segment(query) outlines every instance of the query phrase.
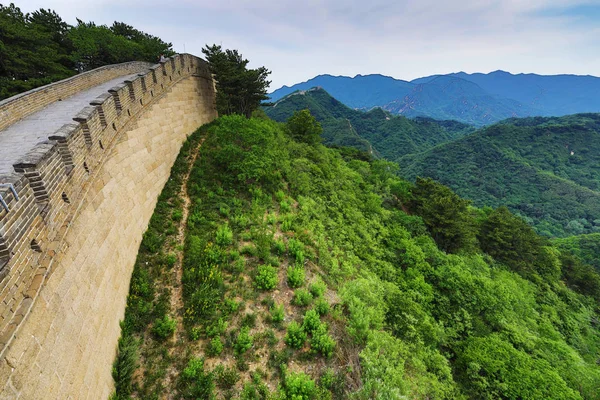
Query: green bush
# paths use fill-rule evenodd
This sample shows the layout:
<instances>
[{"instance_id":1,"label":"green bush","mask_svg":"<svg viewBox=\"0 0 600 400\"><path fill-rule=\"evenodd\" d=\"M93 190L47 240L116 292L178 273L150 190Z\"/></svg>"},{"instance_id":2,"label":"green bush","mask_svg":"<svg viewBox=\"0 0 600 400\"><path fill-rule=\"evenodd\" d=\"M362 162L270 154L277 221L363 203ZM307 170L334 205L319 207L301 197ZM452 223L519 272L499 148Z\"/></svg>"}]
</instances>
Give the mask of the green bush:
<instances>
[{"instance_id":1,"label":"green bush","mask_svg":"<svg viewBox=\"0 0 600 400\"><path fill-rule=\"evenodd\" d=\"M278 255L282 255L285 253L286 249L286 248L285 244L283 240L277 239L279 240L275 240L273 244L273 251Z\"/></svg>"},{"instance_id":2,"label":"green bush","mask_svg":"<svg viewBox=\"0 0 600 400\"><path fill-rule=\"evenodd\" d=\"M312 294L305 289L299 289L295 291L294 296L292 300L292 304L303 307L303 306L307 306L312 302L313 298Z\"/></svg>"},{"instance_id":3,"label":"green bush","mask_svg":"<svg viewBox=\"0 0 600 400\"><path fill-rule=\"evenodd\" d=\"M298 349L302 348L307 338L307 335L302 326L293 320L288 326L286 334L284 338L284 342L290 347Z\"/></svg>"},{"instance_id":4,"label":"green bush","mask_svg":"<svg viewBox=\"0 0 600 400\"><path fill-rule=\"evenodd\" d=\"M288 244L288 249L289 253L293 256L296 261L296 264L303 265L304 261L304 247L303 243L297 240L293 239L289 239Z\"/></svg>"},{"instance_id":5,"label":"green bush","mask_svg":"<svg viewBox=\"0 0 600 400\"><path fill-rule=\"evenodd\" d=\"M302 328L308 333L314 333L321 324L320 317L318 313L313 309L306 311L303 319L303 323Z\"/></svg>"},{"instance_id":6,"label":"green bush","mask_svg":"<svg viewBox=\"0 0 600 400\"><path fill-rule=\"evenodd\" d=\"M324 356L328 358L332 356L334 349L336 344L335 341L328 333L327 324L319 324L313 332L312 336L310 340L311 353L319 353Z\"/></svg>"},{"instance_id":7,"label":"green bush","mask_svg":"<svg viewBox=\"0 0 600 400\"><path fill-rule=\"evenodd\" d=\"M330 309L329 303L323 298L320 298L315 301L314 306L314 310L321 316L327 315L329 313Z\"/></svg>"},{"instance_id":8,"label":"green bush","mask_svg":"<svg viewBox=\"0 0 600 400\"><path fill-rule=\"evenodd\" d=\"M112 374L115 384L116 395L118 399L124 399L128 398L132 391L132 377L137 367L138 355L138 344L134 337L130 335L119 337L117 355L113 365Z\"/></svg>"},{"instance_id":9,"label":"green bush","mask_svg":"<svg viewBox=\"0 0 600 400\"><path fill-rule=\"evenodd\" d=\"M292 373L286 374L283 389L282 398L286 400L310 400L316 398L317 390L315 382L309 376L302 372L300 373Z\"/></svg>"},{"instance_id":10,"label":"green bush","mask_svg":"<svg viewBox=\"0 0 600 400\"><path fill-rule=\"evenodd\" d=\"M223 389L227 390L233 388L240 378L239 373L235 369L231 368L226 368L222 365L218 365L214 370L215 378L218 386Z\"/></svg>"},{"instance_id":11,"label":"green bush","mask_svg":"<svg viewBox=\"0 0 600 400\"><path fill-rule=\"evenodd\" d=\"M285 305L281 304L279 305L275 305L271 308L270 313L271 321L275 323L279 323L283 321L285 316L284 310L284 306Z\"/></svg>"},{"instance_id":12,"label":"green bush","mask_svg":"<svg viewBox=\"0 0 600 400\"><path fill-rule=\"evenodd\" d=\"M249 334L249 327L242 327L234 345L234 352L237 356L245 353L252 347L253 343L253 338Z\"/></svg>"},{"instance_id":13,"label":"green bush","mask_svg":"<svg viewBox=\"0 0 600 400\"><path fill-rule=\"evenodd\" d=\"M255 277L255 284L258 289L263 290L271 290L277 287L278 281L278 270L272 266L266 265L259 265L257 269L257 273Z\"/></svg>"},{"instance_id":14,"label":"green bush","mask_svg":"<svg viewBox=\"0 0 600 400\"><path fill-rule=\"evenodd\" d=\"M289 287L294 288L298 288L304 284L305 276L305 271L303 267L299 266L289 266L287 270L287 280Z\"/></svg>"},{"instance_id":15,"label":"green bush","mask_svg":"<svg viewBox=\"0 0 600 400\"><path fill-rule=\"evenodd\" d=\"M309 285L309 289L312 295L316 298L320 297L324 294L327 289L327 285L319 278L318 278Z\"/></svg>"},{"instance_id":16,"label":"green bush","mask_svg":"<svg viewBox=\"0 0 600 400\"><path fill-rule=\"evenodd\" d=\"M283 201L285 197L285 193L281 190L277 190L279 191L276 191L275 196L276 200L279 202Z\"/></svg>"},{"instance_id":17,"label":"green bush","mask_svg":"<svg viewBox=\"0 0 600 400\"><path fill-rule=\"evenodd\" d=\"M280 217L281 225L281 230L285 232L287 232L291 231L293 226L294 220L294 215L292 214L286 214Z\"/></svg>"},{"instance_id":18,"label":"green bush","mask_svg":"<svg viewBox=\"0 0 600 400\"><path fill-rule=\"evenodd\" d=\"M216 235L216 243L221 246L225 247L231 244L233 240L233 233L232 231L227 224L218 227Z\"/></svg>"},{"instance_id":19,"label":"green bush","mask_svg":"<svg viewBox=\"0 0 600 400\"><path fill-rule=\"evenodd\" d=\"M289 202L285 200L282 200L280 203L280 211L283 213L287 213L291 210L291 206Z\"/></svg>"},{"instance_id":20,"label":"green bush","mask_svg":"<svg viewBox=\"0 0 600 400\"><path fill-rule=\"evenodd\" d=\"M177 323L176 320L172 319L166 314L164 317L156 319L153 325L152 332L154 336L160 340L164 340L172 335L175 331Z\"/></svg>"},{"instance_id":21,"label":"green bush","mask_svg":"<svg viewBox=\"0 0 600 400\"><path fill-rule=\"evenodd\" d=\"M173 268L177 261L177 257L175 254L171 253L165 256L165 262L168 268Z\"/></svg>"},{"instance_id":22,"label":"green bush","mask_svg":"<svg viewBox=\"0 0 600 400\"><path fill-rule=\"evenodd\" d=\"M256 326L257 314L255 313L249 313L244 315L241 321L241 326L244 327L252 328Z\"/></svg>"},{"instance_id":23,"label":"green bush","mask_svg":"<svg viewBox=\"0 0 600 400\"><path fill-rule=\"evenodd\" d=\"M192 400L201 399L212 399L214 395L214 391L215 385L213 379L213 374L204 370L204 358L192 358L188 363L181 375L182 385L182 398Z\"/></svg>"},{"instance_id":24,"label":"green bush","mask_svg":"<svg viewBox=\"0 0 600 400\"><path fill-rule=\"evenodd\" d=\"M172 214L172 219L177 222L182 220L183 216L183 211L180 209L175 209Z\"/></svg>"},{"instance_id":25,"label":"green bush","mask_svg":"<svg viewBox=\"0 0 600 400\"><path fill-rule=\"evenodd\" d=\"M210 338L214 337L219 336L225 332L228 326L228 322L221 318L219 318L219 319L210 324L206 329L206 336Z\"/></svg>"},{"instance_id":26,"label":"green bush","mask_svg":"<svg viewBox=\"0 0 600 400\"><path fill-rule=\"evenodd\" d=\"M219 336L215 337L209 342L208 343L206 351L209 356L216 356L220 355L223 350L224 345L223 344Z\"/></svg>"}]
</instances>

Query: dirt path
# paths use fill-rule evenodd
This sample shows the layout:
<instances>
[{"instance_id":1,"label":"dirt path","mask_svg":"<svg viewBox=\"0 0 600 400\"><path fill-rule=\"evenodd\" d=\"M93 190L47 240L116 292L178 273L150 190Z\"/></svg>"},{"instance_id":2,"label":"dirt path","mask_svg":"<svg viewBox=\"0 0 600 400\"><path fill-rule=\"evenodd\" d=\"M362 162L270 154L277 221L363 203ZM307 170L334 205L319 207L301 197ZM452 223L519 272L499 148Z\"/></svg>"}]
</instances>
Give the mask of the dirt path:
<instances>
[{"instance_id":1,"label":"dirt path","mask_svg":"<svg viewBox=\"0 0 600 400\"><path fill-rule=\"evenodd\" d=\"M169 351L171 358L185 353L182 348L185 344L185 330L183 324L183 313L184 309L182 288L183 260L184 254L183 249L187 227L187 220L189 212L189 207L191 203L187 190L187 184L204 139L202 139L188 157L189 169L182 182L182 186L179 196L182 201L182 218L179 224L175 247L171 250L177 255L177 260L170 274L169 281L171 317L177 321L176 331L173 336L171 345ZM175 395L175 382L177 375L176 363L172 363L171 367L164 383L167 390L165 397L167 399L173 399Z\"/></svg>"}]
</instances>

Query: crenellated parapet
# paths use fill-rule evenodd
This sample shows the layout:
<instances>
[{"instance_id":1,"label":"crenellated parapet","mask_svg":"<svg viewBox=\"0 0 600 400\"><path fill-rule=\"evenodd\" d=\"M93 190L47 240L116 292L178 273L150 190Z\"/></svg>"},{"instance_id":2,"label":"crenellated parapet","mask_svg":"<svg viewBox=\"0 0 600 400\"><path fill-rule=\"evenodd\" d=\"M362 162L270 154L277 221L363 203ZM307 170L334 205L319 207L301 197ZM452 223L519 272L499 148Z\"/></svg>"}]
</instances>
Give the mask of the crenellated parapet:
<instances>
[{"instance_id":1,"label":"crenellated parapet","mask_svg":"<svg viewBox=\"0 0 600 400\"><path fill-rule=\"evenodd\" d=\"M103 82L107 82L119 76L136 74L102 94L88 104L82 104L80 111L72 116L73 121L64 125L32 148L12 166L14 171L0 175L0 308L0 358L33 305L45 281L51 273L54 258L64 244L63 239L83 203L94 199L86 199L86 192L114 146L137 116L165 94L178 82L191 76L203 79L214 94L214 84L206 62L190 54L179 54L156 66L143 63L128 63L100 68L54 84L28 92L0 102L0 136L4 128L52 103Z\"/></svg>"}]
</instances>

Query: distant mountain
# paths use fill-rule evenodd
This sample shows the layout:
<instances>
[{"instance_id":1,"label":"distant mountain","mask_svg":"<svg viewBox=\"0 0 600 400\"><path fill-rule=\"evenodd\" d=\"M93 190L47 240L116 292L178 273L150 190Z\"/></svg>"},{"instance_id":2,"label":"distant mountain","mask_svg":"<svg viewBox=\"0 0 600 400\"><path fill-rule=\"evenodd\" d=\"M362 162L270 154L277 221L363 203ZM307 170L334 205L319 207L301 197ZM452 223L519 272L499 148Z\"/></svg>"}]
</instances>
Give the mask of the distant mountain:
<instances>
[{"instance_id":1,"label":"distant mountain","mask_svg":"<svg viewBox=\"0 0 600 400\"><path fill-rule=\"evenodd\" d=\"M549 236L563 236L600 231L600 114L580 114L570 116L549 118L539 117L520 119L510 119L449 143L438 146L422 153L404 156L399 161L403 174L409 178L424 176L433 178L451 187L462 196L473 200L477 206L506 206L525 217L541 232Z\"/></svg>"},{"instance_id":2,"label":"distant mountain","mask_svg":"<svg viewBox=\"0 0 600 400\"><path fill-rule=\"evenodd\" d=\"M285 121L296 111L308 108L323 127L323 140L325 144L352 147L393 161L405 155L420 152L442 143L448 142L473 131L474 127L455 121L437 121L427 118L410 119L400 116L394 116L379 108L364 112L351 109L334 98L323 89L314 88L306 91L300 91L290 94L276 102L273 106L264 108L267 115L276 121Z\"/></svg>"},{"instance_id":3,"label":"distant mountain","mask_svg":"<svg viewBox=\"0 0 600 400\"><path fill-rule=\"evenodd\" d=\"M324 89L335 98L351 108L366 109L381 106L397 99L399 94L409 93L415 87L412 83L377 74L363 76L359 74L353 78L342 76L320 75L305 82L294 85L290 87L285 86L272 92L270 95L272 101L276 101L298 90L307 90L316 87L320 87Z\"/></svg>"},{"instance_id":4,"label":"distant mountain","mask_svg":"<svg viewBox=\"0 0 600 400\"><path fill-rule=\"evenodd\" d=\"M559 116L578 113L595 112L600 112L600 78L591 76L563 75L546 76L533 74L518 74L514 75L503 71L497 71L487 74L476 73L472 75L462 72L450 75L473 82L491 94L513 99L526 106L534 108L546 116Z\"/></svg>"},{"instance_id":5,"label":"distant mountain","mask_svg":"<svg viewBox=\"0 0 600 400\"><path fill-rule=\"evenodd\" d=\"M438 75L421 78L409 82L380 75L358 75L353 78L340 76L320 75L308 81L289 87L285 86L273 92L270 96L274 102L297 90L305 90L315 87L321 87L344 104L352 108L367 110L376 107L408 117L424 116L439 119L452 119L478 126L488 125L510 117L545 116L561 116L575 113L590 112L600 112L600 77L568 75L545 76L532 74L523 74L513 75L501 70L487 74L467 74L463 72L444 75Z\"/></svg>"}]
</instances>

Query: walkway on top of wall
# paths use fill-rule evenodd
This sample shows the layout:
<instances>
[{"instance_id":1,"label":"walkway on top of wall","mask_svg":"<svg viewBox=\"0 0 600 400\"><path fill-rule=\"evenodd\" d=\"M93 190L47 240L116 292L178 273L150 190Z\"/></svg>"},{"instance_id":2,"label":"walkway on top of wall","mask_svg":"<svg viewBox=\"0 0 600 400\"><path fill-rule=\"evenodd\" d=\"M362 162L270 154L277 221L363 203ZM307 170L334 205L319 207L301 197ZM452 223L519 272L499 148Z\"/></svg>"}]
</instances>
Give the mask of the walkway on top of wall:
<instances>
[{"instance_id":1,"label":"walkway on top of wall","mask_svg":"<svg viewBox=\"0 0 600 400\"><path fill-rule=\"evenodd\" d=\"M102 94L107 92L112 87L128 79L133 79L137 74L125 75L83 91L57 102L53 103L39 111L28 116L0 132L0 175L14 172L13 164L26 154L37 144L44 141L65 124L73 122L73 118L82 108L82 104L88 104Z\"/></svg>"}]
</instances>

